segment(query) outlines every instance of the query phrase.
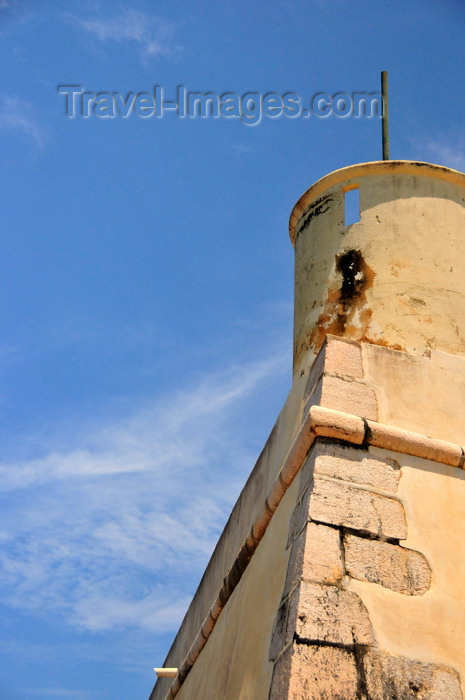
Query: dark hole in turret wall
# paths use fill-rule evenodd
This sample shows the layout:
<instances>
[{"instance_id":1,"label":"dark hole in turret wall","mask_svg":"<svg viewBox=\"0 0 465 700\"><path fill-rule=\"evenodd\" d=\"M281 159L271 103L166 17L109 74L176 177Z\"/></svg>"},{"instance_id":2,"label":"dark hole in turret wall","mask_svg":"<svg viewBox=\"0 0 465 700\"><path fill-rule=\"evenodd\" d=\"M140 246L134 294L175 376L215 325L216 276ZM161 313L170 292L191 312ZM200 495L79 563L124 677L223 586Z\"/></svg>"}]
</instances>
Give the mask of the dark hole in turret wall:
<instances>
[{"instance_id":1,"label":"dark hole in turret wall","mask_svg":"<svg viewBox=\"0 0 465 700\"><path fill-rule=\"evenodd\" d=\"M361 251L356 248L342 251L335 259L336 275L332 285L328 290L323 309L318 318L316 324L309 328L305 339L295 350L295 357L298 361L300 355L311 346L316 352L321 347L327 334L341 336L345 335L355 340L365 339L372 312L366 300L366 291L372 286L375 273L366 262Z\"/></svg>"},{"instance_id":2,"label":"dark hole in turret wall","mask_svg":"<svg viewBox=\"0 0 465 700\"><path fill-rule=\"evenodd\" d=\"M336 268L342 275L342 285L339 299L343 302L347 302L360 296L364 288L366 280L366 276L365 272L366 266L361 251L353 249L344 252L336 258Z\"/></svg>"}]
</instances>

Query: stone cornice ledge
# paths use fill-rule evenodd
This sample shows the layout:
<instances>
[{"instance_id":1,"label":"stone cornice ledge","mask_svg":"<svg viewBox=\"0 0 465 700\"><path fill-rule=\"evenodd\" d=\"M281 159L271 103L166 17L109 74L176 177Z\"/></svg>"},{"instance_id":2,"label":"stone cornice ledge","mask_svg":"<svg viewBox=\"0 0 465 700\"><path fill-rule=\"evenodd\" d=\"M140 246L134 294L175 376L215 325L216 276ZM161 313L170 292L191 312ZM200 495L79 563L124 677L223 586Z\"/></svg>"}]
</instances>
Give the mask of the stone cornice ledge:
<instances>
[{"instance_id":1,"label":"stone cornice ledge","mask_svg":"<svg viewBox=\"0 0 465 700\"><path fill-rule=\"evenodd\" d=\"M436 439L350 414L337 411L319 406L313 405L308 410L280 471L257 517L230 570L224 579L223 584L186 657L180 666L178 673L164 700L170 700L176 696L213 630L215 623L240 580L266 531L272 517L283 497L303 465L316 437L327 437L362 446L373 446L464 469L465 465L465 449L456 444Z\"/></svg>"}]
</instances>

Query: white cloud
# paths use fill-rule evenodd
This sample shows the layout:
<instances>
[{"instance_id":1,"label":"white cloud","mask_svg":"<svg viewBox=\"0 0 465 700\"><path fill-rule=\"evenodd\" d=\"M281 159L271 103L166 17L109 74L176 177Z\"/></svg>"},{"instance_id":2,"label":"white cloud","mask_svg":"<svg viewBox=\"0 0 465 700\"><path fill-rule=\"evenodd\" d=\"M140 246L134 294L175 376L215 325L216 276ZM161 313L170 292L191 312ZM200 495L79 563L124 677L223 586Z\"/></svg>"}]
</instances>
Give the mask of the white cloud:
<instances>
[{"instance_id":1,"label":"white cloud","mask_svg":"<svg viewBox=\"0 0 465 700\"><path fill-rule=\"evenodd\" d=\"M133 42L140 47L145 58L156 56L171 56L177 53L180 47L173 42L175 32L173 24L157 16L134 9L129 9L111 18L98 18L84 19L73 17L71 21L102 42Z\"/></svg>"},{"instance_id":2,"label":"white cloud","mask_svg":"<svg viewBox=\"0 0 465 700\"><path fill-rule=\"evenodd\" d=\"M26 138L38 147L43 147L46 137L46 131L41 125L37 116L34 108L31 104L17 96L0 95L0 131L15 132Z\"/></svg>"},{"instance_id":3,"label":"white cloud","mask_svg":"<svg viewBox=\"0 0 465 700\"><path fill-rule=\"evenodd\" d=\"M254 444L255 427L248 424L251 400L288 372L288 358L279 355L257 363L208 376L196 386L147 405L122 420L87 431L76 427L73 433L61 436L59 447L53 439L47 456L27 462L0 464L0 484L3 494L0 512L0 589L3 601L22 610L63 615L68 622L82 629L103 631L118 627L162 631L175 630L233 503L261 445Z\"/></svg>"},{"instance_id":4,"label":"white cloud","mask_svg":"<svg viewBox=\"0 0 465 700\"><path fill-rule=\"evenodd\" d=\"M179 623L190 601L190 596L180 594L165 586L154 586L154 591L141 599L133 600L124 597L112 596L108 590L78 600L76 614L80 617L82 627L96 631L108 629L111 620L111 627L138 627L153 631L172 631Z\"/></svg>"}]
</instances>

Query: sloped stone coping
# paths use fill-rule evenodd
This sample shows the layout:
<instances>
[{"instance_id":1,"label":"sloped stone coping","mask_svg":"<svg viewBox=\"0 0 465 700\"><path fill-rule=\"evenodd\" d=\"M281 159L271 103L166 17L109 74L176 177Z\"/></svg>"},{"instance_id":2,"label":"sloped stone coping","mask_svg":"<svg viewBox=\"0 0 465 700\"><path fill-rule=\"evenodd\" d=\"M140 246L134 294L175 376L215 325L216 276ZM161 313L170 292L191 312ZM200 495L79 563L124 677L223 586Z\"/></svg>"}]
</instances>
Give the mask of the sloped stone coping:
<instances>
[{"instance_id":1,"label":"sloped stone coping","mask_svg":"<svg viewBox=\"0 0 465 700\"><path fill-rule=\"evenodd\" d=\"M465 449L459 445L390 426L354 415L314 405L308 410L280 471L258 515L231 568L224 579L223 584L186 657L180 665L178 673L164 700L170 700L176 696L196 660L207 642L219 616L239 582L267 529L273 515L287 490L300 470L316 438L321 437L332 438L360 446L374 446L392 451L410 455L463 469L465 468Z\"/></svg>"}]
</instances>

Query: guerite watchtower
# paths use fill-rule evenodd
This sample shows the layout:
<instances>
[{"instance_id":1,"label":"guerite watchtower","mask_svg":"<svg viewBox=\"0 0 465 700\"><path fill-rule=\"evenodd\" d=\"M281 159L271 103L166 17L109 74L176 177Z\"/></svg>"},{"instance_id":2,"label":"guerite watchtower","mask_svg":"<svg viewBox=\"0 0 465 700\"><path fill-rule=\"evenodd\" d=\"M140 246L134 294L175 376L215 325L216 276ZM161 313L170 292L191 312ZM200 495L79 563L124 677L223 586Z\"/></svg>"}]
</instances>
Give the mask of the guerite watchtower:
<instances>
[{"instance_id":1,"label":"guerite watchtower","mask_svg":"<svg viewBox=\"0 0 465 700\"><path fill-rule=\"evenodd\" d=\"M465 206L465 174L434 165L407 161L381 161L347 167L323 177L302 196L291 213L290 234L295 250L294 373L289 397L228 521L164 665L178 669L175 677L159 678L150 700L385 700L459 700L465 691L465 547L462 540L465 523Z\"/></svg>"}]
</instances>

